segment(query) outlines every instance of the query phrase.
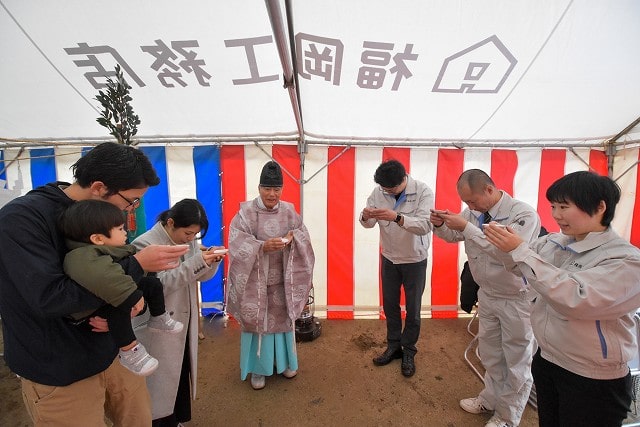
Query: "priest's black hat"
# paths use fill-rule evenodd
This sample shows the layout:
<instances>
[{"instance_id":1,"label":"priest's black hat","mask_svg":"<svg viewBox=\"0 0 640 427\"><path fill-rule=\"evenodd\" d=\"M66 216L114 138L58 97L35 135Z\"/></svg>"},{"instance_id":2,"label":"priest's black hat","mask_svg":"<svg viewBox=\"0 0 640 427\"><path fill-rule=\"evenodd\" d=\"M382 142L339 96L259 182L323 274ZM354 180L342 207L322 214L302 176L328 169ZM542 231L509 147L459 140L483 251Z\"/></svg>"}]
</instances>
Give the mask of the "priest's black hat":
<instances>
[{"instance_id":1,"label":"priest's black hat","mask_svg":"<svg viewBox=\"0 0 640 427\"><path fill-rule=\"evenodd\" d=\"M280 166L276 161L270 161L265 164L262 170L260 177L260 181L259 185L265 187L283 187L283 177Z\"/></svg>"}]
</instances>

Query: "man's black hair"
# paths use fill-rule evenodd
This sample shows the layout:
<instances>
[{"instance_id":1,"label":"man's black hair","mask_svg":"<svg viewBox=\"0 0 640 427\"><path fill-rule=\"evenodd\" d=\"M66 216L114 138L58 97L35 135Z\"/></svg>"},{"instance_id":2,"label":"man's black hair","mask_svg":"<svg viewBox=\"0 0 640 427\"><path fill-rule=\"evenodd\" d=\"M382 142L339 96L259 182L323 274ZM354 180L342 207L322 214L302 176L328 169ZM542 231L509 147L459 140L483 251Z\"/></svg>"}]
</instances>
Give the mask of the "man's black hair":
<instances>
[{"instance_id":1,"label":"man's black hair","mask_svg":"<svg viewBox=\"0 0 640 427\"><path fill-rule=\"evenodd\" d=\"M87 188L94 182L99 181L103 182L109 191L108 196L124 190L143 188L158 185L160 180L146 155L140 150L131 146L109 142L105 142L98 145L78 160L72 167L75 180L82 188Z\"/></svg>"},{"instance_id":2,"label":"man's black hair","mask_svg":"<svg viewBox=\"0 0 640 427\"><path fill-rule=\"evenodd\" d=\"M610 178L587 171L577 171L569 174L555 181L546 191L546 198L553 203L564 203L571 202L575 204L579 209L592 216L596 213L598 207L601 201L605 202L606 208L601 221L601 225L605 226L609 226L614 217L617 203L620 201L621 193L619 186Z\"/></svg>"},{"instance_id":3,"label":"man's black hair","mask_svg":"<svg viewBox=\"0 0 640 427\"><path fill-rule=\"evenodd\" d=\"M374 176L374 181L382 187L387 188L392 188L401 184L406 176L406 169L399 161L391 159L381 163L376 170Z\"/></svg>"},{"instance_id":4,"label":"man's black hair","mask_svg":"<svg viewBox=\"0 0 640 427\"><path fill-rule=\"evenodd\" d=\"M65 209L60 216L59 224L62 232L68 239L80 242L91 243L90 238L91 234L102 234L107 237L111 237L110 233L113 228L121 226L125 224L125 215L123 211L116 206L106 201L94 199L88 199L75 202Z\"/></svg>"}]
</instances>

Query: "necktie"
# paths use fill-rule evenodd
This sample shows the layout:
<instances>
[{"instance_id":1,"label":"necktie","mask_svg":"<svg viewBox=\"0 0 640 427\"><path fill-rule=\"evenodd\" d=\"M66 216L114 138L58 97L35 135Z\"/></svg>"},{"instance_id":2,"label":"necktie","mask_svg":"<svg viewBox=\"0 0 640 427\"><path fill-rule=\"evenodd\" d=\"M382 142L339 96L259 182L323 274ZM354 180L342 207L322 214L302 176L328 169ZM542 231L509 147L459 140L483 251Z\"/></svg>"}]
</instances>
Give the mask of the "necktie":
<instances>
[{"instance_id":1,"label":"necktie","mask_svg":"<svg viewBox=\"0 0 640 427\"><path fill-rule=\"evenodd\" d=\"M489 212L485 212L483 215L483 224L488 224L492 219L491 214L490 216Z\"/></svg>"}]
</instances>

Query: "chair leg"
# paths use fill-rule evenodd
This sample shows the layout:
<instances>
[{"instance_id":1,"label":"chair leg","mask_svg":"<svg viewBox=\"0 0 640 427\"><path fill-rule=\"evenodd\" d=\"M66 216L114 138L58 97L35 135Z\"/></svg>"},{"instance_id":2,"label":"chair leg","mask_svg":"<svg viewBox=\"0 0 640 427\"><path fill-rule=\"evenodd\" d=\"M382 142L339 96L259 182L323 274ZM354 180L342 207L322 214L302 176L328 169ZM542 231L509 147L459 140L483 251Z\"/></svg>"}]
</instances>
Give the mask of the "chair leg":
<instances>
[{"instance_id":1,"label":"chair leg","mask_svg":"<svg viewBox=\"0 0 640 427\"><path fill-rule=\"evenodd\" d=\"M470 342L466 348L464 352L464 358L466 362L470 367L474 373L478 376L481 381L483 381L483 376L479 369L475 365L471 360L469 356L470 352L474 352L478 360L480 360L477 347L478 343L478 339L475 335L474 337Z\"/></svg>"},{"instance_id":2,"label":"chair leg","mask_svg":"<svg viewBox=\"0 0 640 427\"><path fill-rule=\"evenodd\" d=\"M474 322L478 317L478 311L477 306L472 317L469 321L467 325L467 330L469 334L473 337L466 348L464 352L464 358L466 362L470 367L475 374L483 381L483 375L471 359L470 354L475 353L476 360L481 362L478 347L478 340L477 333L473 333L472 327Z\"/></svg>"},{"instance_id":3,"label":"chair leg","mask_svg":"<svg viewBox=\"0 0 640 427\"><path fill-rule=\"evenodd\" d=\"M472 317L469 321L467 325L467 330L469 333L471 335L475 337L477 335L471 330L473 322L477 319L478 314L477 307L476 305L476 309Z\"/></svg>"}]
</instances>

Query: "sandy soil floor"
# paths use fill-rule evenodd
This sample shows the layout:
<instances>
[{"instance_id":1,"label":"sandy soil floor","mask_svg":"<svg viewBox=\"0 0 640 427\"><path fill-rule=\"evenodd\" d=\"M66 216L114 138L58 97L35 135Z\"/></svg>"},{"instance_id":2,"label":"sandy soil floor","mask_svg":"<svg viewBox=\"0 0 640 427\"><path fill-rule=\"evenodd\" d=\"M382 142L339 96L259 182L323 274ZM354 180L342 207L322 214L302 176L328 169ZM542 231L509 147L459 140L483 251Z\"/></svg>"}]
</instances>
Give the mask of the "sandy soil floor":
<instances>
[{"instance_id":1,"label":"sandy soil floor","mask_svg":"<svg viewBox=\"0 0 640 427\"><path fill-rule=\"evenodd\" d=\"M335 425L368 426L484 426L490 415L470 415L458 407L458 399L477 395L483 384L465 362L463 356L464 350L471 338L466 328L469 319L424 319L416 360L417 370L415 377L406 378L401 375L399 359L384 367L375 367L370 359L385 348L385 322L380 320L322 320L322 336L311 342L303 342L298 345L300 367L298 376L290 381L281 376L268 378L266 388L259 391L252 390L248 381L240 382L239 361L239 328L232 320L225 329L222 322L205 323L206 338L201 344L202 377L203 392L198 397L193 425L265 426L288 425L318 426ZM536 411L528 405L521 426L534 426L538 424ZM210 346L224 348L222 352L204 350ZM207 367L216 366L217 375Z\"/></svg>"},{"instance_id":2,"label":"sandy soil floor","mask_svg":"<svg viewBox=\"0 0 640 427\"><path fill-rule=\"evenodd\" d=\"M399 359L384 367L373 366L371 359L385 347L385 323L381 320L321 320L322 335L314 341L298 343L300 371L293 380L278 376L267 378L266 389L254 392L248 381L241 382L239 367L239 326L232 320L226 323L220 317L203 319L204 340L200 341L198 394L193 406L193 418L188 426L280 426L285 425L308 426L343 425L358 426L484 426L490 415L470 415L459 408L458 399L475 396L483 385L463 359L464 350L471 338L467 330L468 319L424 319L416 360L417 371L415 376L408 378L401 376ZM30 426L21 398L18 380L2 362L0 368L0 426ZM537 413L531 405L526 406L521 427L538 426Z\"/></svg>"}]
</instances>

